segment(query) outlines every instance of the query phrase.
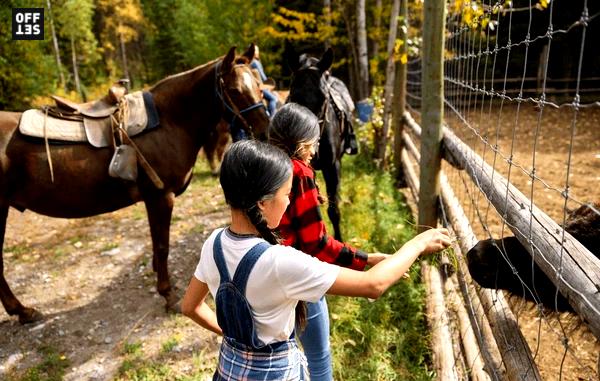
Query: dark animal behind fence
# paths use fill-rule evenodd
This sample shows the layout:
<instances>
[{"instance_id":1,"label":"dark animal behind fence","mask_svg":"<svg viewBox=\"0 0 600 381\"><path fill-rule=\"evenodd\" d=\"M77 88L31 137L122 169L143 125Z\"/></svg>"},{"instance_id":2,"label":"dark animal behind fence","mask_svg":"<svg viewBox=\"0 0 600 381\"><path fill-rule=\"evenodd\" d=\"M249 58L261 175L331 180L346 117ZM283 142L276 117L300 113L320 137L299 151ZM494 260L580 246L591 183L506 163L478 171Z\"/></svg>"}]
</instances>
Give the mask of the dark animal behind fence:
<instances>
[{"instance_id":1,"label":"dark animal behind fence","mask_svg":"<svg viewBox=\"0 0 600 381\"><path fill-rule=\"evenodd\" d=\"M523 296L529 300L536 300L551 310L564 311L574 311L564 296L558 292L555 306L556 287L552 282L533 260L529 253L516 237L506 237L502 239L492 239L482 240L467 253L467 261L470 275L481 287L507 290L514 294ZM584 205L571 212L565 222L564 229L588 249L591 253L600 258L600 204L596 203L592 207Z\"/></svg>"},{"instance_id":2,"label":"dark animal behind fence","mask_svg":"<svg viewBox=\"0 0 600 381\"><path fill-rule=\"evenodd\" d=\"M113 152L112 147L96 148L84 143L51 145L49 149L54 169L54 181L51 180L48 158L43 142L22 135L17 128L21 113L0 111L0 298L8 315L17 315L21 323L33 322L43 317L35 309L23 306L13 294L5 279L1 248L3 244L9 206L22 211L26 209L52 217L73 218L92 216L116 210L143 200L147 211L153 247L153 268L157 275L157 290L166 300L167 308L174 310L179 299L171 287L167 265L170 223L175 196L181 194L189 183L199 149L215 131L216 125L222 118L235 120L260 139L265 133L269 120L264 107L251 107L262 103L258 84L249 80L252 76L248 62L254 51L249 51L237 57L233 47L224 58L207 63L192 70L163 79L149 90L159 115L159 127L131 138L164 184L159 190L142 170L136 181L127 181L109 176L108 169ZM238 111L251 109L242 115Z\"/></svg>"},{"instance_id":3,"label":"dark animal behind fence","mask_svg":"<svg viewBox=\"0 0 600 381\"><path fill-rule=\"evenodd\" d=\"M325 182L328 201L328 215L333 226L335 238L341 241L339 202L338 198L341 175L341 159L347 148L356 154L356 146L350 146L355 143L352 128L352 114L354 106L347 88L339 79L329 75L328 70L333 62L333 51L329 48L320 59L304 55L299 56L293 51L288 51L286 59L293 73L288 101L300 104L311 110L320 120L321 134L318 151L312 162L314 168L322 171Z\"/></svg>"}]
</instances>

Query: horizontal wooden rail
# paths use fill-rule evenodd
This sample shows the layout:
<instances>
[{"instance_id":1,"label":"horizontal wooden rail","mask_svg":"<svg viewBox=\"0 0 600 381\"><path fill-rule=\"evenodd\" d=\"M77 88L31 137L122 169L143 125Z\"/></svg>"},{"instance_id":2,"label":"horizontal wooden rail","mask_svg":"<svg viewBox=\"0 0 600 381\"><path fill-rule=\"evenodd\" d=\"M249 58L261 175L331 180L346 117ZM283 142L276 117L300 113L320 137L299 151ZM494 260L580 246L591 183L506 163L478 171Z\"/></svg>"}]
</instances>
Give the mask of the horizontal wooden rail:
<instances>
[{"instance_id":1,"label":"horizontal wooden rail","mask_svg":"<svg viewBox=\"0 0 600 381\"><path fill-rule=\"evenodd\" d=\"M432 343L434 364L437 373L438 379L443 381L458 380L458 378L455 367L455 355L449 326L450 324L447 307L445 302L441 275L439 269L422 262L421 267L421 271L426 287L428 296L427 309L427 319L431 332L431 339Z\"/></svg>"}]
</instances>

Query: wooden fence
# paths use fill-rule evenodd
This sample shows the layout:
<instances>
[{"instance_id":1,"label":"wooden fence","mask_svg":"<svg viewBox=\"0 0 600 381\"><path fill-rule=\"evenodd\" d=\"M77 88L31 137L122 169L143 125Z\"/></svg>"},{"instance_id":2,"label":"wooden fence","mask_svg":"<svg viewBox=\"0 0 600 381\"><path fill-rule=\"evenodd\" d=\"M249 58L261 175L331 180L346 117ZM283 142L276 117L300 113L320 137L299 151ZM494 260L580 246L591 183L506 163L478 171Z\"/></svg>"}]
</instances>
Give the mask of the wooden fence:
<instances>
[{"instance_id":1,"label":"wooden fence","mask_svg":"<svg viewBox=\"0 0 600 381\"><path fill-rule=\"evenodd\" d=\"M408 186L418 206L418 225L423 226L434 226L439 223L439 205L457 241L454 249L458 259L458 268L451 272L452 266L435 267L424 264L422 272L428 291L428 314L432 332L432 346L438 379L445 380L465 379L480 380L542 380L533 356L502 291L480 288L471 281L463 255L478 242L461 205L441 168L442 158L459 170L465 171L501 216L538 265L567 299L577 313L586 323L595 336L600 339L600 261L502 176L496 172L476 153L444 125L444 78L443 67L445 2L441 0L425 0L422 56L420 125L416 123L410 112L406 111L396 118L395 133L395 149L399 176ZM402 99L396 101L405 111L406 83L406 68L397 71L398 81L395 91ZM537 248L546 255L534 255L533 247ZM420 139L420 153L413 139Z\"/></svg>"}]
</instances>

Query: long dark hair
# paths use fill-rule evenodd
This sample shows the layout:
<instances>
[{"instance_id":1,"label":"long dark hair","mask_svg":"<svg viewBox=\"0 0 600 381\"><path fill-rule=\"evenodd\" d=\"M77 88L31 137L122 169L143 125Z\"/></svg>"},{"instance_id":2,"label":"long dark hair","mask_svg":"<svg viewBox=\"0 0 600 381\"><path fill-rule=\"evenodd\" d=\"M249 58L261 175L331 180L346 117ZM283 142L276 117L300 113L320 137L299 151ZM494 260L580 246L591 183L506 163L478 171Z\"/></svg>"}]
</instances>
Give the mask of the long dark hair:
<instances>
[{"instance_id":1,"label":"long dark hair","mask_svg":"<svg viewBox=\"0 0 600 381\"><path fill-rule=\"evenodd\" d=\"M258 202L272 197L292 175L292 167L289 158L285 153L269 144L252 140L245 140L233 144L224 156L220 173L220 182L228 205L244 212L263 238L272 244L278 244L278 237L268 226L258 206Z\"/></svg>"},{"instance_id":2,"label":"long dark hair","mask_svg":"<svg viewBox=\"0 0 600 381\"><path fill-rule=\"evenodd\" d=\"M279 236L268 227L267 222L258 206L258 202L272 197L292 175L292 166L289 156L280 149L272 145L254 140L242 140L231 145L223 158L220 173L220 182L228 205L244 212L263 238L271 244L279 244ZM306 323L306 304L300 300L296 308L296 324L303 328Z\"/></svg>"},{"instance_id":3,"label":"long dark hair","mask_svg":"<svg viewBox=\"0 0 600 381\"><path fill-rule=\"evenodd\" d=\"M278 110L273 117L268 128L268 136L269 142L285 151L292 158L297 157L300 144L311 142L317 140L320 135L320 130L317 117L308 108L296 103L287 103Z\"/></svg>"},{"instance_id":4,"label":"long dark hair","mask_svg":"<svg viewBox=\"0 0 600 381\"><path fill-rule=\"evenodd\" d=\"M282 106L272 118L268 128L268 142L280 148L287 153L290 158L297 159L302 159L306 148L304 144L320 140L320 128L318 118L306 106L291 102ZM317 185L318 200L322 204L327 203L327 198L320 194Z\"/></svg>"}]
</instances>

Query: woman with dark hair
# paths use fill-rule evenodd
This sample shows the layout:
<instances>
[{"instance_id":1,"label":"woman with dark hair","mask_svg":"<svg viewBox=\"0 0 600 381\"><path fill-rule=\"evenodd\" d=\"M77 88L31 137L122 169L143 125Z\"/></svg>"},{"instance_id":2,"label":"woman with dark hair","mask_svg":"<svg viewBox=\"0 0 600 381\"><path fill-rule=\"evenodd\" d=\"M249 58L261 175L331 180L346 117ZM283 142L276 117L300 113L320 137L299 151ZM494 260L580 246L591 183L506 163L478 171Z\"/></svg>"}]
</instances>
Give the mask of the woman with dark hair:
<instances>
[{"instance_id":1,"label":"woman with dark hair","mask_svg":"<svg viewBox=\"0 0 600 381\"><path fill-rule=\"evenodd\" d=\"M231 223L228 227L215 230L203 245L199 263L187 289L182 304L182 312L200 325L223 336L218 363L213 380L307 380L306 360L296 345L294 335L296 322L301 319L303 309L297 307L301 301L316 302L326 293L331 294L377 298L390 286L400 278L419 255L439 251L451 244L446 229L434 229L424 232L407 243L395 254L363 273L319 261L291 247L277 244L277 238L273 231L278 225L289 203L289 195L292 185L292 165L286 154L276 147L257 141L242 141L233 144L224 156L220 177L221 184L231 213ZM215 297L216 313L205 303L209 292Z\"/></svg>"},{"instance_id":2,"label":"woman with dark hair","mask_svg":"<svg viewBox=\"0 0 600 381\"><path fill-rule=\"evenodd\" d=\"M318 119L307 107L294 103L287 103L282 107L271 121L268 132L269 142L285 151L292 161L293 167L292 189L290 193L290 203L280 223L279 230L284 244L311 255L322 261L357 270L364 270L366 265L373 265L385 258L386 254L377 253L367 254L339 241L328 235L320 211L322 199L315 181L315 174L310 162L317 151L320 134ZM329 338L330 334L330 326L327 303L324 297L316 303L307 303L307 327L298 335L308 361L311 381L329 381L333 379Z\"/></svg>"}]
</instances>

